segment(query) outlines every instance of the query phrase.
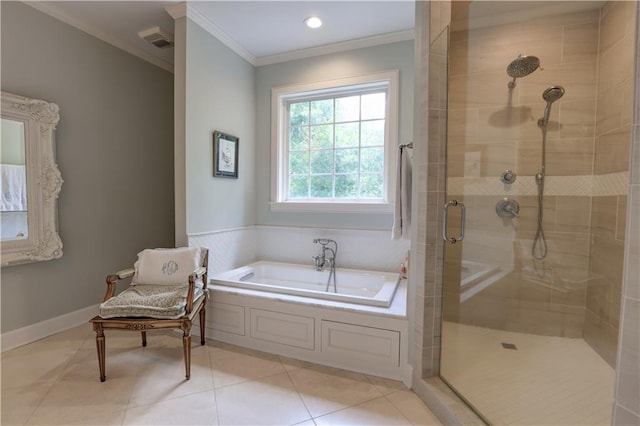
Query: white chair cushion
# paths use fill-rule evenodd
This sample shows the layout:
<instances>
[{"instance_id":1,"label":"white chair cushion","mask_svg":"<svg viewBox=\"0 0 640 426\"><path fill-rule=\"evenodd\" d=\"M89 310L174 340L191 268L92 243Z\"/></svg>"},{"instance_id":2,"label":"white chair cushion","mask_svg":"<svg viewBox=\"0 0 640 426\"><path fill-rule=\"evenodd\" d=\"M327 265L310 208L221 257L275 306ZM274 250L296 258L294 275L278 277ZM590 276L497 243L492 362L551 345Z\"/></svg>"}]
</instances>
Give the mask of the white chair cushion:
<instances>
[{"instance_id":1,"label":"white chair cushion","mask_svg":"<svg viewBox=\"0 0 640 426\"><path fill-rule=\"evenodd\" d=\"M132 280L132 284L164 285L175 285L188 283L188 278L191 273L201 265L201 248L186 248L162 249L146 249L138 253L138 259L134 265L136 271Z\"/></svg>"},{"instance_id":2,"label":"white chair cushion","mask_svg":"<svg viewBox=\"0 0 640 426\"><path fill-rule=\"evenodd\" d=\"M116 296L102 303L99 308L99 315L103 318L126 317L148 317L162 319L174 319L182 317L186 314L186 298L188 291L188 285L179 285L175 286L163 285L135 285L128 288ZM194 293L194 301L203 294L203 288L196 286Z\"/></svg>"}]
</instances>

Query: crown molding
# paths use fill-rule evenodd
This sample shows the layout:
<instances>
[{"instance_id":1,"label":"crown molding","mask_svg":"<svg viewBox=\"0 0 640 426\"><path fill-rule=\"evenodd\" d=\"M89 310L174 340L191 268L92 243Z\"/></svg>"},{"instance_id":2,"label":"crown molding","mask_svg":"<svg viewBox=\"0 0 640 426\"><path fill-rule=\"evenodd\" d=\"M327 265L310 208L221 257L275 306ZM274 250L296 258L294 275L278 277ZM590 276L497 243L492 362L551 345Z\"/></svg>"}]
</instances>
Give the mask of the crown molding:
<instances>
[{"instance_id":1,"label":"crown molding","mask_svg":"<svg viewBox=\"0 0 640 426\"><path fill-rule=\"evenodd\" d=\"M186 16L204 29L252 65L256 66L256 57L229 36L216 25L199 12L190 5L186 4Z\"/></svg>"},{"instance_id":2,"label":"crown molding","mask_svg":"<svg viewBox=\"0 0 640 426\"><path fill-rule=\"evenodd\" d=\"M181 2L183 3L173 4L166 7L165 6L165 11L175 20L187 16L187 3L185 2Z\"/></svg>"},{"instance_id":3,"label":"crown molding","mask_svg":"<svg viewBox=\"0 0 640 426\"><path fill-rule=\"evenodd\" d=\"M171 7L175 7L176 11L170 11L166 8L167 12L176 19L185 15L211 34L237 54L254 66L260 66L323 55L357 49L393 43L402 41L413 40L415 36L413 29L368 37L293 51L280 54L258 57L255 56L238 43L211 21L190 5L186 3L181 3Z\"/></svg>"},{"instance_id":4,"label":"crown molding","mask_svg":"<svg viewBox=\"0 0 640 426\"><path fill-rule=\"evenodd\" d=\"M101 31L87 24L82 22L76 18L63 12L55 6L55 2L35 1L29 1L23 3L67 24L74 27L99 39L146 61L167 71L173 73L173 64L163 60L123 40Z\"/></svg>"},{"instance_id":5,"label":"crown molding","mask_svg":"<svg viewBox=\"0 0 640 426\"><path fill-rule=\"evenodd\" d=\"M389 33L368 37L325 45L293 51L280 54L258 57L254 66L261 66L324 55L352 50L410 40L415 38L414 29Z\"/></svg>"}]
</instances>

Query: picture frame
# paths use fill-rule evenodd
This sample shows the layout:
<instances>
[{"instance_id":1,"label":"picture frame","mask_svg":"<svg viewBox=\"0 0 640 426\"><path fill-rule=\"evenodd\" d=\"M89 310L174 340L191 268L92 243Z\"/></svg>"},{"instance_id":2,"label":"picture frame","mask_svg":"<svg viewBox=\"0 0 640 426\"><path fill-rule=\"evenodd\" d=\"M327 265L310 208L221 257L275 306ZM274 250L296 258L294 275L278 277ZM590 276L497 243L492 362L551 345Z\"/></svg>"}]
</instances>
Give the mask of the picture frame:
<instances>
[{"instance_id":1,"label":"picture frame","mask_svg":"<svg viewBox=\"0 0 640 426\"><path fill-rule=\"evenodd\" d=\"M214 149L213 152L213 177L238 178L239 146L239 138L219 131L214 131L213 138Z\"/></svg>"}]
</instances>

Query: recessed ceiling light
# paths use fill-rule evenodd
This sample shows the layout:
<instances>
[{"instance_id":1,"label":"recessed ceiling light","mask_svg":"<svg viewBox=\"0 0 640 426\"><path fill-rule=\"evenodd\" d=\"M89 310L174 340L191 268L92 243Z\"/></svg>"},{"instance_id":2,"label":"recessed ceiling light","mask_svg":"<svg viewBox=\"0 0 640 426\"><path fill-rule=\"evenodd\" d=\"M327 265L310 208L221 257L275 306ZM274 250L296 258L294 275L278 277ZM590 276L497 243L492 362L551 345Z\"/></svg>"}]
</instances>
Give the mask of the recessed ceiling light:
<instances>
[{"instance_id":1,"label":"recessed ceiling light","mask_svg":"<svg viewBox=\"0 0 640 426\"><path fill-rule=\"evenodd\" d=\"M318 28L322 26L322 22L320 18L316 16L310 16L305 19L304 22L307 27L314 29Z\"/></svg>"}]
</instances>

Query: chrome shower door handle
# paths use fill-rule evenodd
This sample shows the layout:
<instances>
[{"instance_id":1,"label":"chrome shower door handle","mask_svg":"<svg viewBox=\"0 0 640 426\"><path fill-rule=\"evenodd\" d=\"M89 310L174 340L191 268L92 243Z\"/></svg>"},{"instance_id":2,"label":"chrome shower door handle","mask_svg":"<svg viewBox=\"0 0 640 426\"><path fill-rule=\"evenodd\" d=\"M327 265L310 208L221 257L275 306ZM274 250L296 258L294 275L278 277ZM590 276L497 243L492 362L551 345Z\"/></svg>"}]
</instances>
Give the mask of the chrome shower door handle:
<instances>
[{"instance_id":1,"label":"chrome shower door handle","mask_svg":"<svg viewBox=\"0 0 640 426\"><path fill-rule=\"evenodd\" d=\"M452 244L455 244L460 241L464 240L465 228L465 219L466 209L464 204L456 200L451 200L446 203L443 208L443 215L442 236L444 240ZM460 235L457 237L448 237L447 233L448 217L448 210L450 206L458 206L461 208L460 229Z\"/></svg>"}]
</instances>

